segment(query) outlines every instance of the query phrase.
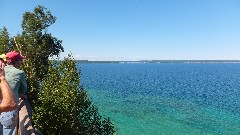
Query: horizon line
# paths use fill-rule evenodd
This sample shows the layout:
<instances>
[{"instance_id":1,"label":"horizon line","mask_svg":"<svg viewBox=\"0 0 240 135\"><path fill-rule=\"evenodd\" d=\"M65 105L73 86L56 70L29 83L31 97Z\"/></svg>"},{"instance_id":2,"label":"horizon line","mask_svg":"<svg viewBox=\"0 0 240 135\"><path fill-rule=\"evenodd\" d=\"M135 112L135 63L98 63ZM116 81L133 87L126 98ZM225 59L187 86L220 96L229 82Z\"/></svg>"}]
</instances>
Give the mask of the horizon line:
<instances>
[{"instance_id":1,"label":"horizon line","mask_svg":"<svg viewBox=\"0 0 240 135\"><path fill-rule=\"evenodd\" d=\"M163 60L165 59L159 60L154 59L150 60L95 60L81 59L75 59L73 60L82 61L240 61L240 60L232 59L234 60L226 60L228 59L224 60L220 60L214 59L216 60L212 59L207 59L203 60L199 59L185 60L180 59L174 60Z\"/></svg>"}]
</instances>

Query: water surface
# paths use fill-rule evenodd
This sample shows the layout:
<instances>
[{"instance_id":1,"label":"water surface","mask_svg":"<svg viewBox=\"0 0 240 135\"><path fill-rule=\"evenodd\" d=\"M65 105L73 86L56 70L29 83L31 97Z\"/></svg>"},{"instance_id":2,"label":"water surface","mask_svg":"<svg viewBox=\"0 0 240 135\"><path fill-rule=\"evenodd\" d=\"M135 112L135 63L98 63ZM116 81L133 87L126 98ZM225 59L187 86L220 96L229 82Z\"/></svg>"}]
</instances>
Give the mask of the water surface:
<instances>
[{"instance_id":1,"label":"water surface","mask_svg":"<svg viewBox=\"0 0 240 135\"><path fill-rule=\"evenodd\" d=\"M198 135L204 134L215 135L240 135L240 64L222 63L209 64L205 63L201 64L191 63L159 63L137 64L120 64L114 63L102 64L94 64L79 64L78 67L82 70L81 83L88 91L90 96L102 115L110 117L114 121L118 135L183 135L187 134Z\"/></svg>"}]
</instances>

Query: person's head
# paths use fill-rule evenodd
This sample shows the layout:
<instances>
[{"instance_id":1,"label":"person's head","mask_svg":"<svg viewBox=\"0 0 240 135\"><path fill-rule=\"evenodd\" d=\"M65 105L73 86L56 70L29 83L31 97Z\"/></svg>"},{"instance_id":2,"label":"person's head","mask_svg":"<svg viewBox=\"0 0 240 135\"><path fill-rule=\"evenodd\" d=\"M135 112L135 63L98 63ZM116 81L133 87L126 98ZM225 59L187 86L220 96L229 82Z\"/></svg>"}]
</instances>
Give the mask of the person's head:
<instances>
[{"instance_id":1,"label":"person's head","mask_svg":"<svg viewBox=\"0 0 240 135\"><path fill-rule=\"evenodd\" d=\"M14 51L10 51L12 52L8 52L6 55L7 64L9 65L13 65L14 67L19 69L21 65L23 59L25 59L25 57L21 55L19 54L21 53Z\"/></svg>"},{"instance_id":2,"label":"person's head","mask_svg":"<svg viewBox=\"0 0 240 135\"><path fill-rule=\"evenodd\" d=\"M1 62L6 64L6 55L5 54L1 54L0 56L0 60Z\"/></svg>"}]
</instances>

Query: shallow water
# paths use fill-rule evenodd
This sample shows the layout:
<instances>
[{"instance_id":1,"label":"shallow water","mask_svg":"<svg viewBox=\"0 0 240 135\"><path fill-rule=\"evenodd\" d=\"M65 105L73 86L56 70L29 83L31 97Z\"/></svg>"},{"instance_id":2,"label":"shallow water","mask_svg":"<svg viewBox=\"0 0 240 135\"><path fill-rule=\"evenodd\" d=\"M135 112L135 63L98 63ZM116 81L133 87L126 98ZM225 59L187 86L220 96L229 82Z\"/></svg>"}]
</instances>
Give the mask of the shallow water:
<instances>
[{"instance_id":1,"label":"shallow water","mask_svg":"<svg viewBox=\"0 0 240 135\"><path fill-rule=\"evenodd\" d=\"M113 64L81 64L77 66L82 70L81 83L88 91L90 96L102 115L110 117L113 120L119 135L169 135L173 134L182 135L189 134L196 135L200 134L223 135L229 134L235 135L240 134L240 83L240 64L187 64L183 63L133 64Z\"/></svg>"}]
</instances>

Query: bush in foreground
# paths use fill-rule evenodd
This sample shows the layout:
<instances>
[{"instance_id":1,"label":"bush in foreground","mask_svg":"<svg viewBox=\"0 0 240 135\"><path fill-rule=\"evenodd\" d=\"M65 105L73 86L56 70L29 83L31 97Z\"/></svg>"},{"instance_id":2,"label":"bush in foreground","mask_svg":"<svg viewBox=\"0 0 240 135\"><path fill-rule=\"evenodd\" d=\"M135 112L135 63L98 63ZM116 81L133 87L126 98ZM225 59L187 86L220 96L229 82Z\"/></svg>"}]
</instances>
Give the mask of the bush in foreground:
<instances>
[{"instance_id":1,"label":"bush in foreground","mask_svg":"<svg viewBox=\"0 0 240 135\"><path fill-rule=\"evenodd\" d=\"M73 135L77 134L88 135L110 135L114 133L114 127L112 123L109 118L102 119L98 112L98 110L92 103L89 99L86 92L83 88L79 86L80 80L80 74L76 68L76 64L72 57L70 56L59 63L55 62L51 62L49 67L48 74L43 80L40 91L38 104L35 107L35 109L38 113L34 117L35 122L39 129L45 134L57 134L55 133L66 135L66 134Z\"/></svg>"}]
</instances>

